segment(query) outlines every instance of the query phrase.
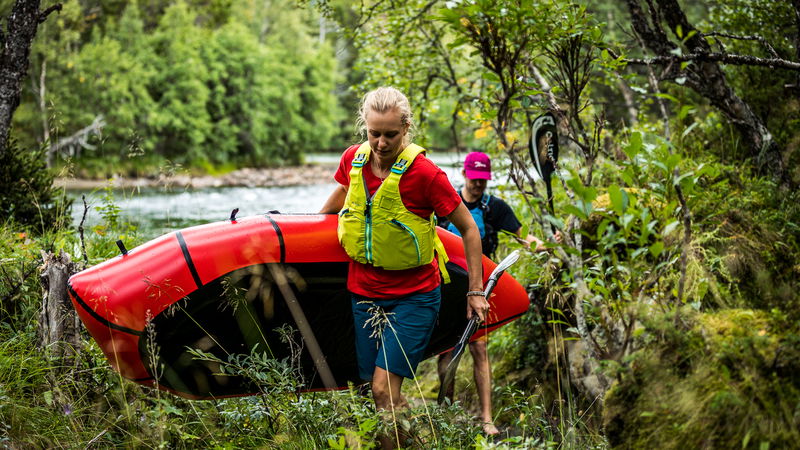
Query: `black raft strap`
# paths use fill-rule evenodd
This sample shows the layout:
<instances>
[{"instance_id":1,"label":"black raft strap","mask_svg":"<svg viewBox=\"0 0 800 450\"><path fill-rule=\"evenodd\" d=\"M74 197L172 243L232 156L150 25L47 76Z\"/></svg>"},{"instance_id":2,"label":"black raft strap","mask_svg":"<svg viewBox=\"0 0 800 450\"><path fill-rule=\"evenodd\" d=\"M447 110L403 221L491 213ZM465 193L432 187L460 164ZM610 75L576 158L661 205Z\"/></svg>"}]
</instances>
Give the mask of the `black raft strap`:
<instances>
[{"instance_id":1,"label":"black raft strap","mask_svg":"<svg viewBox=\"0 0 800 450\"><path fill-rule=\"evenodd\" d=\"M188 249L187 245L181 232L176 232L176 237L178 241L184 257L185 261L196 284L198 288L203 286L195 265L194 264Z\"/></svg>"}]
</instances>

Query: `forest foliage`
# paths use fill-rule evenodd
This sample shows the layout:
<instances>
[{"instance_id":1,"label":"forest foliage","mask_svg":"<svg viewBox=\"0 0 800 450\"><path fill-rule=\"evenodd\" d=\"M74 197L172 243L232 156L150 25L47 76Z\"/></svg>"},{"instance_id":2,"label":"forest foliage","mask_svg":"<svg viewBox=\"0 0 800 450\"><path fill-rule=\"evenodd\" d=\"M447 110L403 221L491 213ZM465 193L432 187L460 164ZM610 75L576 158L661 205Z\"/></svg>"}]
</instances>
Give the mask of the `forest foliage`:
<instances>
[{"instance_id":1,"label":"forest foliage","mask_svg":"<svg viewBox=\"0 0 800 450\"><path fill-rule=\"evenodd\" d=\"M417 409L394 423L420 431L417 445L430 447L621 448L773 448L795 446L800 428L800 353L800 240L800 169L800 45L799 4L785 0L679 2L674 0L581 1L417 0L235 2L212 0L65 2L63 11L45 23L32 52L30 85L15 119L15 135L21 148L43 147L87 125L102 113L107 126L68 161L87 173L104 174L128 158L134 167L156 168L168 161L212 172L235 166L297 163L305 152L341 147L353 140L347 115L360 93L386 83L400 88L410 96L419 128L417 141L432 149L483 150L494 156L495 192L507 199L524 222L524 231L547 238L549 252L529 255L512 273L534 293L531 312L493 335L495 415L508 434L488 441L465 416L475 404L468 374L460 373L460 404ZM368 447L385 424L356 392L302 396L283 374L292 372L288 361L243 367L265 381L263 396L199 405L117 380L91 345L80 364L83 378L61 385L53 381L51 361L23 353L32 343L38 285L31 263L39 250L63 250L96 264L114 254L116 237L137 241L136 229L122 222L109 189L102 208L103 222L82 248L74 231L40 228L29 237L31 209L7 212L14 219L3 230L0 347L0 440L52 447L71 437L112 445L239 446L296 446ZM553 183L555 208L551 210L528 153L530 120L548 110L558 117L561 153ZM17 156L11 161L36 176L44 164ZM419 397L433 397L433 388L423 379ZM99 424L90 422L95 411L102 412ZM240 361L258 361L257 355L243 355ZM50 431L31 438L34 428Z\"/></svg>"},{"instance_id":2,"label":"forest foliage","mask_svg":"<svg viewBox=\"0 0 800 450\"><path fill-rule=\"evenodd\" d=\"M15 119L14 132L22 147L52 146L102 117L105 123L100 133L89 136L85 144L59 148L60 162L70 161L89 175L109 175L109 167L156 169L167 162L212 171L217 167L289 165L300 163L303 153L331 148L342 116L335 90L340 77L332 45L318 37L315 10L296 8L292 1L277 0L268 2L64 2L63 10L42 25L31 53L31 81Z\"/></svg>"}]
</instances>

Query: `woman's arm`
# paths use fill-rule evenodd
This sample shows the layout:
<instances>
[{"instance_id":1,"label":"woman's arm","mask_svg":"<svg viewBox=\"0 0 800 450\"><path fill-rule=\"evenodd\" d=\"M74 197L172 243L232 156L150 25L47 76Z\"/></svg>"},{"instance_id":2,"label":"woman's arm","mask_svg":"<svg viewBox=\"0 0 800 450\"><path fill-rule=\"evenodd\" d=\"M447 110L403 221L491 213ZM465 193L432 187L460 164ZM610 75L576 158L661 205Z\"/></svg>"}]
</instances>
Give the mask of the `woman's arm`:
<instances>
[{"instance_id":1,"label":"woman's arm","mask_svg":"<svg viewBox=\"0 0 800 450\"><path fill-rule=\"evenodd\" d=\"M480 233L469 211L463 203L459 203L455 210L446 217L460 232L463 240L469 279L468 285L470 291L483 291L482 252ZM475 295L467 297L467 318L471 318L473 314L477 314L481 321L484 321L489 308L488 300L482 296Z\"/></svg>"},{"instance_id":2,"label":"woman's arm","mask_svg":"<svg viewBox=\"0 0 800 450\"><path fill-rule=\"evenodd\" d=\"M320 211L321 215L322 214L338 213L343 206L347 193L347 187L342 185L338 185L328 198Z\"/></svg>"}]
</instances>

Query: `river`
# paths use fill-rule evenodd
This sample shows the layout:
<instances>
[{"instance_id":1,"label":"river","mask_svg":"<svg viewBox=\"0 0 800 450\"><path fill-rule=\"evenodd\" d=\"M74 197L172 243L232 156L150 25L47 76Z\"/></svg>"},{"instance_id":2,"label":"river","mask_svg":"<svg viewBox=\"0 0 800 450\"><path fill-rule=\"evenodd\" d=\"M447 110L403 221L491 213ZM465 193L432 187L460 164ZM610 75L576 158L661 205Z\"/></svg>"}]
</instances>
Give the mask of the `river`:
<instances>
[{"instance_id":1,"label":"river","mask_svg":"<svg viewBox=\"0 0 800 450\"><path fill-rule=\"evenodd\" d=\"M149 239L174 230L200 224L228 219L233 208L239 208L238 217L242 217L260 214L275 210L285 213L306 213L318 211L335 187L332 175L340 154L312 154L305 157L307 163L331 166L331 178L311 184L285 187L225 187L198 189L172 188L151 188L119 189L113 191L113 202L120 210L120 218L136 226L140 236ZM102 222L101 214L96 208L103 206L105 193L102 189L88 190L69 190L66 195L74 199L72 215L76 225L80 222L83 212L81 196L85 195L89 208L84 226L91 226ZM445 171L452 182L457 185L461 182L460 163L464 156L453 153L431 154L432 159Z\"/></svg>"}]
</instances>

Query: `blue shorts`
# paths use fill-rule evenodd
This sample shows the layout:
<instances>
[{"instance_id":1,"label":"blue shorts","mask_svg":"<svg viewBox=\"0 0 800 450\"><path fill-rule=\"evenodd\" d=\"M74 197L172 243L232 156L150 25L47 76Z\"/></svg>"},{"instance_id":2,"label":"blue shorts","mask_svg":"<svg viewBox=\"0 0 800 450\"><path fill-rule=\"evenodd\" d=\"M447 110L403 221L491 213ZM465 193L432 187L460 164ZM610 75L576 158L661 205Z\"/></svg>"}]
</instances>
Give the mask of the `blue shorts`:
<instances>
[{"instance_id":1,"label":"blue shorts","mask_svg":"<svg viewBox=\"0 0 800 450\"><path fill-rule=\"evenodd\" d=\"M371 381L376 366L406 378L414 378L417 366L422 359L436 322L441 301L441 291L439 286L431 291L393 299L375 299L352 294L352 305L354 318L356 347L360 379Z\"/></svg>"}]
</instances>

